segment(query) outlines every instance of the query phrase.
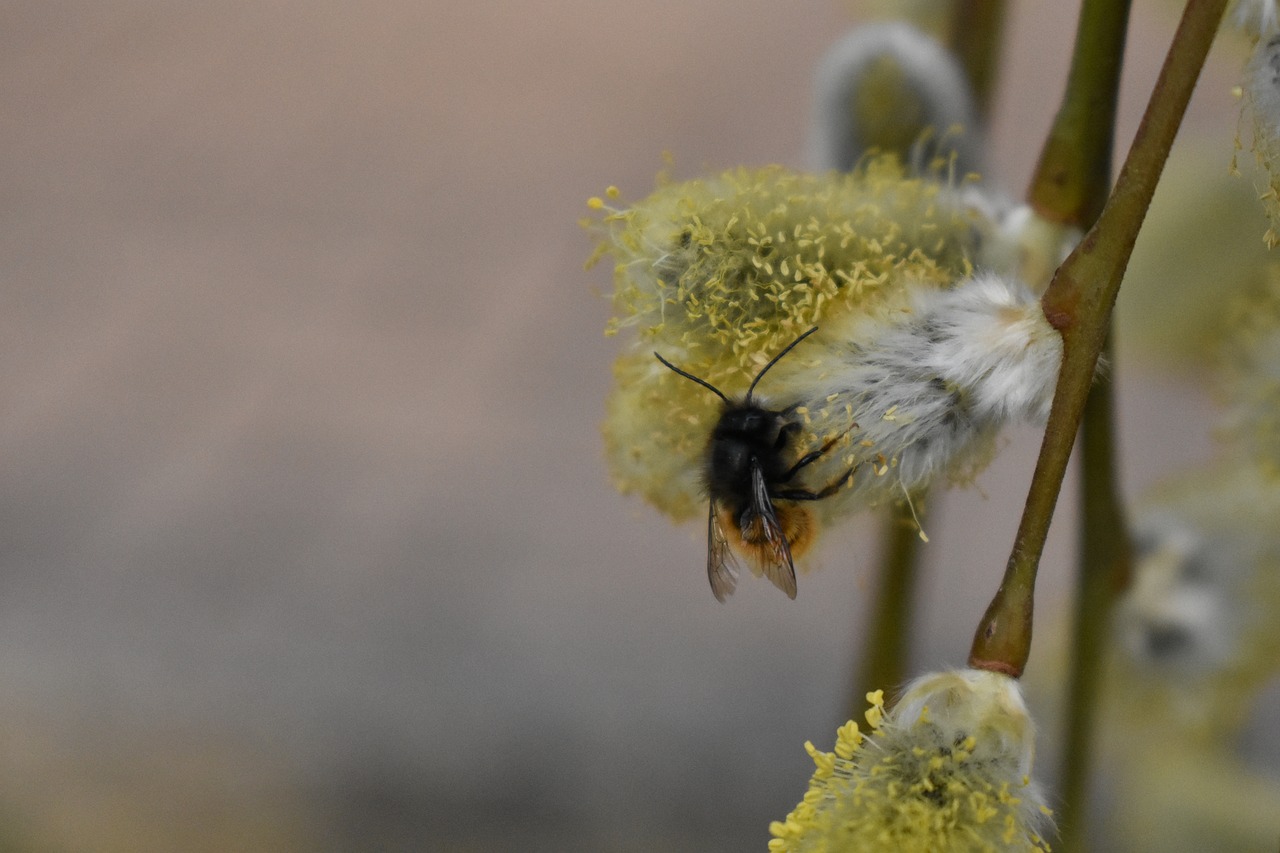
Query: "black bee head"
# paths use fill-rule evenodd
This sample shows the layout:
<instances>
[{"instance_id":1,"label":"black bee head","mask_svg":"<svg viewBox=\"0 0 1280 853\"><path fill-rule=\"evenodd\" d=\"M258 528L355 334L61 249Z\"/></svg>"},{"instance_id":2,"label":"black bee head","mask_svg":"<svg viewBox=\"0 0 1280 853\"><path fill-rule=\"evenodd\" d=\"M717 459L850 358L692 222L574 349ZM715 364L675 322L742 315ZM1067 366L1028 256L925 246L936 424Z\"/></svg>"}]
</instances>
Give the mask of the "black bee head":
<instances>
[{"instance_id":1,"label":"black bee head","mask_svg":"<svg viewBox=\"0 0 1280 853\"><path fill-rule=\"evenodd\" d=\"M751 404L743 404L726 406L713 432L709 443L708 466L708 484L713 495L743 494L751 480L753 467L758 467L767 480L772 481L787 467L786 450L787 434L784 430L786 422L782 415Z\"/></svg>"},{"instance_id":2,"label":"black bee head","mask_svg":"<svg viewBox=\"0 0 1280 853\"><path fill-rule=\"evenodd\" d=\"M736 441L746 445L767 449L776 447L784 422L779 414L752 404L732 406L726 408L715 428L712 440Z\"/></svg>"}]
</instances>

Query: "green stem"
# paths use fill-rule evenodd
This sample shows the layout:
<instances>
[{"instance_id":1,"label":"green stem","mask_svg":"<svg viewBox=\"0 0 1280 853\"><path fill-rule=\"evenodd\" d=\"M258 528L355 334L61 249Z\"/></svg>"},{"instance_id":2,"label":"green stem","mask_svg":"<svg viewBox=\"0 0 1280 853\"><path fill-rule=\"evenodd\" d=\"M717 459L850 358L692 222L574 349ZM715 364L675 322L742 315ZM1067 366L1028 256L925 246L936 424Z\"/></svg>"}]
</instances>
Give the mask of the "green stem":
<instances>
[{"instance_id":1,"label":"green stem","mask_svg":"<svg viewBox=\"0 0 1280 853\"><path fill-rule=\"evenodd\" d=\"M1224 9L1227 0L1190 0L1115 188L1097 222L1059 270L1041 302L1048 318L1063 333L1064 355L1055 397L1022 519L1002 583L976 631L969 659L972 666L1021 675L1030 649L1035 578L1055 504L1109 324L1111 310L1146 211Z\"/></svg>"},{"instance_id":2,"label":"green stem","mask_svg":"<svg viewBox=\"0 0 1280 853\"><path fill-rule=\"evenodd\" d=\"M1113 377L1108 375L1097 380L1085 406L1081 434L1082 468L1080 547L1073 625L1072 654L1067 703L1067 728L1064 750L1064 767L1057 823L1061 829L1060 841L1067 852L1085 849L1085 806L1092 754L1092 731L1100 696L1102 661L1110 633L1110 614L1117 594L1128 584L1130 561L1129 542L1121 504L1116 489L1113 419ZM1110 354L1111 343L1109 338L1103 352Z\"/></svg>"},{"instance_id":3,"label":"green stem","mask_svg":"<svg viewBox=\"0 0 1280 853\"><path fill-rule=\"evenodd\" d=\"M1087 398L1081 431L1082 482L1076 595L1061 806L1058 820L1065 849L1074 851L1082 846L1084 822L1081 815L1089 772L1094 714L1099 692L1100 661L1108 634L1107 620L1114 595L1113 574L1127 570L1127 535L1121 511L1114 466L1113 391L1109 375L1097 380ZM1130 4L1125 2L1087 2L1082 5L1076 47L1064 103L1048 138L1028 198L1042 217L1082 228L1094 225L1109 191L1119 84Z\"/></svg>"},{"instance_id":4,"label":"green stem","mask_svg":"<svg viewBox=\"0 0 1280 853\"><path fill-rule=\"evenodd\" d=\"M948 47L959 57L970 83L981 121L985 125L990 115L998 74L998 67L1006 10L1006 0L954 0Z\"/></svg>"},{"instance_id":5,"label":"green stem","mask_svg":"<svg viewBox=\"0 0 1280 853\"><path fill-rule=\"evenodd\" d=\"M1081 8L1072 60L1063 101L1045 143L1027 197L1040 216L1059 223L1086 228L1094 223L1104 204L1110 187L1119 83L1125 47L1130 0L1085 0Z\"/></svg>"},{"instance_id":6,"label":"green stem","mask_svg":"<svg viewBox=\"0 0 1280 853\"><path fill-rule=\"evenodd\" d=\"M1084 228L1093 225L1106 200L1110 179L1115 123L1130 0L1085 0L1081 7L1071 67L1062 103L1047 138L1027 195L1030 202L1045 219ZM1010 647L987 652L988 666L1020 675L1030 649L1034 585L1034 566L1031 578L1007 587L1008 599L1000 616ZM1029 517L1042 524L1045 536L1060 484L1037 492L1034 480L1014 554L1020 553ZM997 616L989 609L986 621Z\"/></svg>"},{"instance_id":7,"label":"green stem","mask_svg":"<svg viewBox=\"0 0 1280 853\"><path fill-rule=\"evenodd\" d=\"M879 584L872 611L873 622L868 632L859 673L856 678L847 719L858 719L867 706L864 697L867 692L882 688L888 693L902 685L906 681L908 648L916 583L919 573L920 537L919 528L908 507L900 507L885 515L885 527L882 538L885 550L881 560Z\"/></svg>"}]
</instances>

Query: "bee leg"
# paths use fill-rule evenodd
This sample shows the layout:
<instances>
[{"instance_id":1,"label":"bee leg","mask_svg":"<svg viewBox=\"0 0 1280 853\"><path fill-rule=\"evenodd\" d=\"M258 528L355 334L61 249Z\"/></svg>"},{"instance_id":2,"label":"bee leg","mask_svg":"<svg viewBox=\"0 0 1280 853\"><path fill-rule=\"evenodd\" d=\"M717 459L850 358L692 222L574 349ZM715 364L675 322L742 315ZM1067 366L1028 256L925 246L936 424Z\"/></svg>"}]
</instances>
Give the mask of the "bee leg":
<instances>
[{"instance_id":1,"label":"bee leg","mask_svg":"<svg viewBox=\"0 0 1280 853\"><path fill-rule=\"evenodd\" d=\"M847 470L841 477L818 492L801 489L780 490L770 493L774 499L797 501L812 501L821 500L833 495L852 478L858 466L854 465Z\"/></svg>"},{"instance_id":2,"label":"bee leg","mask_svg":"<svg viewBox=\"0 0 1280 853\"><path fill-rule=\"evenodd\" d=\"M857 424L855 424L838 434L817 450L809 452L799 459L783 476L782 482L790 481L800 470L823 456ZM847 479L848 475L843 479Z\"/></svg>"}]
</instances>

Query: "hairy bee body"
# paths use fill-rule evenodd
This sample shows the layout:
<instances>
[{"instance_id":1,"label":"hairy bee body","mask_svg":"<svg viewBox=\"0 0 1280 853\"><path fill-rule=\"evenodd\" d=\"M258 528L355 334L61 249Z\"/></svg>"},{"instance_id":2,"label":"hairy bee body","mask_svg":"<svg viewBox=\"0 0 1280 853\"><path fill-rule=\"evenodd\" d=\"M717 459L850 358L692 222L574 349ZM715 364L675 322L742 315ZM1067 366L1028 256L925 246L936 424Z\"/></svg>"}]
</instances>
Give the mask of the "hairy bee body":
<instances>
[{"instance_id":1,"label":"hairy bee body","mask_svg":"<svg viewBox=\"0 0 1280 853\"><path fill-rule=\"evenodd\" d=\"M797 594L793 559L803 553L811 540L812 518L806 509L777 501L777 490L791 480L789 437L795 432L781 414L745 401L739 404L727 404L712 434L707 453L706 482L710 500L708 574L716 599L723 600L737 585L731 565L735 551L791 598Z\"/></svg>"},{"instance_id":2,"label":"hairy bee body","mask_svg":"<svg viewBox=\"0 0 1280 853\"><path fill-rule=\"evenodd\" d=\"M852 468L836 481L815 492L795 482L803 469L829 451L839 437L817 449L800 455L793 438L800 432L800 424L787 418L791 410L773 411L753 401L752 394L761 377L787 352L815 331L816 327L797 338L758 373L743 400L731 400L709 383L672 365L655 352L659 360L670 369L716 393L725 403L706 447L704 478L709 500L707 574L714 596L722 602L736 589L738 555L792 599L796 596L794 558L809 549L817 527L812 513L798 502L818 500L832 495L852 477Z\"/></svg>"}]
</instances>

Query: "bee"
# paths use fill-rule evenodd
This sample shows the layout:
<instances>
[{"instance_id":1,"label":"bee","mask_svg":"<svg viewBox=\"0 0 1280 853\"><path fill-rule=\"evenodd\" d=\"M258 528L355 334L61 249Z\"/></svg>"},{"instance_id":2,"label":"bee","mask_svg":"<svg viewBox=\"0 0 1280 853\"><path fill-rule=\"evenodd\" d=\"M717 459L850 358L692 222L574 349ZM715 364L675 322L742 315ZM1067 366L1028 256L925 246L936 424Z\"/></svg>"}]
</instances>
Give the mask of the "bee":
<instances>
[{"instance_id":1,"label":"bee","mask_svg":"<svg viewBox=\"0 0 1280 853\"><path fill-rule=\"evenodd\" d=\"M757 373L743 399L734 401L708 382L677 367L655 352L655 357L673 372L710 390L723 401L723 407L708 444L704 464L704 479L709 498L707 572L713 596L722 603L737 586L738 564L735 551L743 555L753 567L793 600L797 593L793 557L801 555L812 544L817 525L810 510L799 503L824 499L836 493L853 475L857 465L817 492L796 483L797 476L809 465L827 453L845 433L836 436L818 448L793 459L797 451L793 446L802 424L788 418L800 404L775 412L753 401L754 390L765 374L797 345L818 330L815 326L796 338Z\"/></svg>"}]
</instances>

